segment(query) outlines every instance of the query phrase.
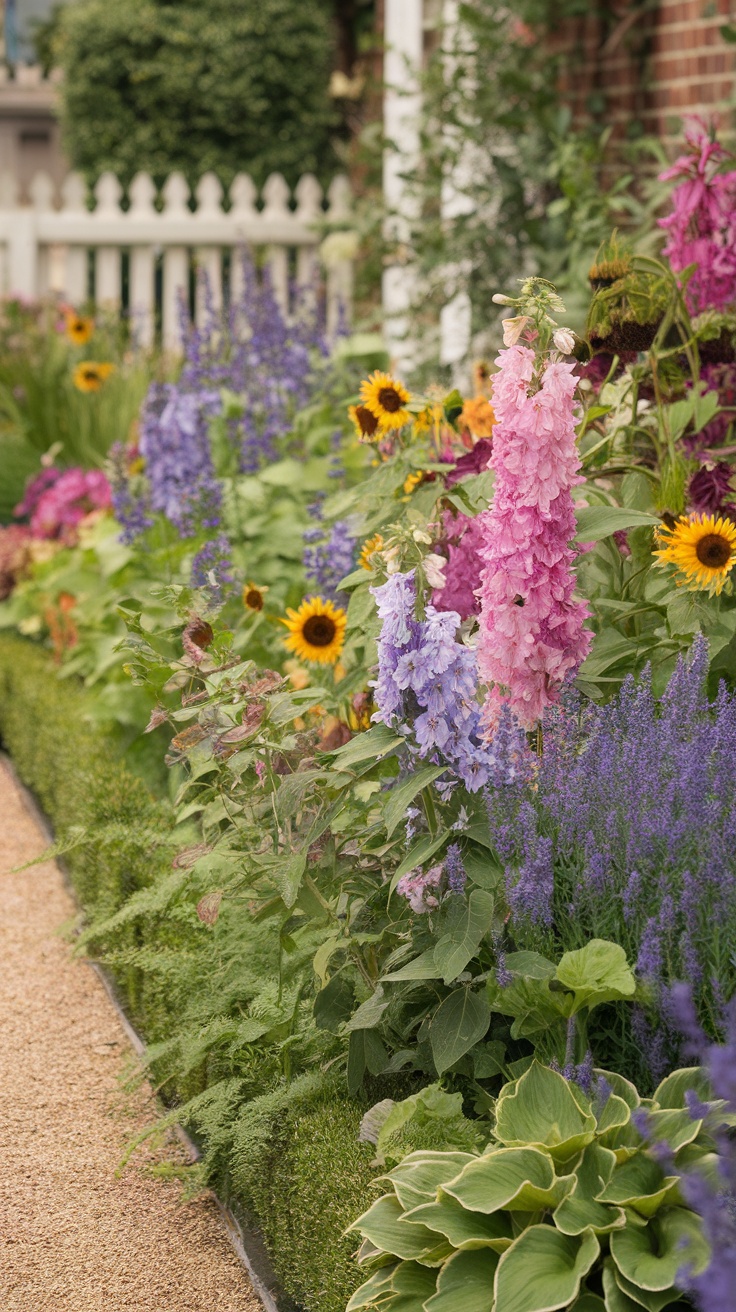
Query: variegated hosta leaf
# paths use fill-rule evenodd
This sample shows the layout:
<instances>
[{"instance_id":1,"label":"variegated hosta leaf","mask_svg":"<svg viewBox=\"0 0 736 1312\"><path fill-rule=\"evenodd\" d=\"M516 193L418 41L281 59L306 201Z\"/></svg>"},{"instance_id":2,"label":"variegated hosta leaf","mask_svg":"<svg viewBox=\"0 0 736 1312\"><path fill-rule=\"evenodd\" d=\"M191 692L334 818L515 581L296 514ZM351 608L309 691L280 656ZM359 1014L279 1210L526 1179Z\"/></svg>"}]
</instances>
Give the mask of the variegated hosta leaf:
<instances>
[{"instance_id":1,"label":"variegated hosta leaf","mask_svg":"<svg viewBox=\"0 0 736 1312\"><path fill-rule=\"evenodd\" d=\"M492 1312L494 1305L494 1278L499 1258L494 1252L486 1251L459 1252L447 1261L440 1272L437 1283L437 1291L424 1305L425 1312Z\"/></svg>"},{"instance_id":2,"label":"variegated hosta leaf","mask_svg":"<svg viewBox=\"0 0 736 1312\"><path fill-rule=\"evenodd\" d=\"M496 1308L501 1312L553 1312L557 1309L567 1309L579 1292L581 1283L596 1261L601 1250L596 1235L589 1231L578 1237L564 1236L551 1225L529 1226L500 1258L495 1279Z\"/></svg>"},{"instance_id":3,"label":"variegated hosta leaf","mask_svg":"<svg viewBox=\"0 0 736 1312\"><path fill-rule=\"evenodd\" d=\"M627 1281L643 1290L665 1291L675 1284L678 1271L685 1265L691 1266L697 1275L705 1269L710 1259L709 1247L703 1235L700 1219L692 1212L683 1208L664 1209L644 1227L628 1225L624 1230L611 1234L611 1254L618 1270Z\"/></svg>"},{"instance_id":4,"label":"variegated hosta leaf","mask_svg":"<svg viewBox=\"0 0 736 1312\"><path fill-rule=\"evenodd\" d=\"M443 1186L443 1192L450 1195L470 1211L490 1214L504 1208L513 1211L531 1211L556 1207L574 1188L575 1176L556 1176L552 1159L545 1153L535 1148L509 1148L486 1154L470 1162L456 1178Z\"/></svg>"},{"instance_id":5,"label":"variegated hosta leaf","mask_svg":"<svg viewBox=\"0 0 736 1312\"><path fill-rule=\"evenodd\" d=\"M504 1087L497 1102L495 1135L500 1141L509 1146L531 1145L546 1149L557 1161L566 1161L581 1151L595 1137L596 1121L583 1094L575 1094L572 1087L559 1073L535 1061L516 1083Z\"/></svg>"}]
</instances>

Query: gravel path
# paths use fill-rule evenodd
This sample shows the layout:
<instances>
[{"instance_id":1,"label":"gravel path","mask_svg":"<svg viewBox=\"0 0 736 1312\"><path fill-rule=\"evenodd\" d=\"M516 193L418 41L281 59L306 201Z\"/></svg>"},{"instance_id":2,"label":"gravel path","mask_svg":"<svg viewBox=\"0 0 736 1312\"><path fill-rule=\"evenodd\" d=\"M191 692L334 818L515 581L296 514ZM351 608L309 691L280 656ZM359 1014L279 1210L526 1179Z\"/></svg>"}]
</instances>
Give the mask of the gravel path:
<instances>
[{"instance_id":1,"label":"gravel path","mask_svg":"<svg viewBox=\"0 0 736 1312\"><path fill-rule=\"evenodd\" d=\"M130 1052L122 1028L99 980L85 963L73 959L57 930L76 913L57 866L51 862L14 875L7 872L48 846L4 764L0 761L0 1306L3 1312L198 1312L260 1312L261 1306L228 1242L212 1199L181 1205L179 1183L149 1178L144 1166L162 1155L140 1153L118 1177L116 1172L126 1141L153 1118L150 1090L132 1100L122 1094L118 1077ZM177 1150L171 1145L163 1151L168 1160L177 1160Z\"/></svg>"}]
</instances>

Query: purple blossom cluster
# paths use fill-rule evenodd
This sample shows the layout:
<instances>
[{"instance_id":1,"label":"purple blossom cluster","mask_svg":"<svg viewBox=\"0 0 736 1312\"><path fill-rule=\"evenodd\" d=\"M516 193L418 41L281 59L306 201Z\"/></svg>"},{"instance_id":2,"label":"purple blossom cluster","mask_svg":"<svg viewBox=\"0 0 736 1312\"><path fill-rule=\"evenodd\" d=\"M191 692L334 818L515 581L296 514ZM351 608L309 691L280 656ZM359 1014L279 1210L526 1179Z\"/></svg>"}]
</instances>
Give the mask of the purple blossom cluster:
<instances>
[{"instance_id":1,"label":"purple blossom cluster","mask_svg":"<svg viewBox=\"0 0 736 1312\"><path fill-rule=\"evenodd\" d=\"M731 1003L724 1018L725 1044L710 1043L699 1024L691 990L686 984L678 984L671 990L669 1002L673 1019L685 1036L687 1056L696 1058L706 1070L715 1099L722 1100L721 1111L712 1113L709 1119L716 1143L719 1181L715 1184L694 1169L683 1177L682 1186L686 1201L703 1219L704 1230L711 1247L711 1260L707 1269L697 1276L687 1269L687 1253L684 1268L678 1275L678 1283L692 1295L701 1312L732 1312L736 1286L736 1142L728 1127L728 1120L736 1116L736 999ZM690 1096L691 1114L698 1120L705 1109L694 1092Z\"/></svg>"},{"instance_id":2,"label":"purple blossom cluster","mask_svg":"<svg viewBox=\"0 0 736 1312\"><path fill-rule=\"evenodd\" d=\"M514 934L521 943L528 926L546 946L580 947L591 936L619 941L656 998L674 978L688 979L710 1024L717 1009L715 998L718 986L728 997L736 981L732 956L736 933L736 697L722 686L712 704L706 694L707 643L698 636L688 661L681 658L661 699L654 696L649 676L625 681L618 695L604 708L589 706L585 713L569 701L544 726L544 750L532 780L488 791L488 811L496 850L505 867Z\"/></svg>"},{"instance_id":3,"label":"purple blossom cluster","mask_svg":"<svg viewBox=\"0 0 736 1312\"><path fill-rule=\"evenodd\" d=\"M506 755L495 741L491 745L483 739L478 696L478 680L475 653L456 640L461 617L454 611L440 612L428 604L423 621L415 618L415 572L392 574L385 584L371 589L382 624L378 645L378 676L374 685L377 710L373 718L413 735L420 756L445 762L472 793L506 772Z\"/></svg>"},{"instance_id":4,"label":"purple blossom cluster","mask_svg":"<svg viewBox=\"0 0 736 1312\"><path fill-rule=\"evenodd\" d=\"M357 539L348 520L337 520L329 529L321 523L304 531L303 561L307 583L324 599L343 605L346 599L345 594L339 591L338 585L353 569L355 561L355 550ZM315 510L320 513L319 504Z\"/></svg>"}]
</instances>

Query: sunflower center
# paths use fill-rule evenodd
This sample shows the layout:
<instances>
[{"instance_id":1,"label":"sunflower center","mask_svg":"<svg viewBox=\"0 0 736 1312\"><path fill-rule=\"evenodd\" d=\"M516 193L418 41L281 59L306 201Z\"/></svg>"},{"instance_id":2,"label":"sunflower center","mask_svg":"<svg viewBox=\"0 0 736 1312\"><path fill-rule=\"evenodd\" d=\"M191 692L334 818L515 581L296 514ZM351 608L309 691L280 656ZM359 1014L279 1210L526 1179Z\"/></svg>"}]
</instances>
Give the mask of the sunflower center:
<instances>
[{"instance_id":1,"label":"sunflower center","mask_svg":"<svg viewBox=\"0 0 736 1312\"><path fill-rule=\"evenodd\" d=\"M360 406L356 408L356 412L361 430L366 435L371 436L376 432L378 425L378 418L366 407Z\"/></svg>"},{"instance_id":2,"label":"sunflower center","mask_svg":"<svg viewBox=\"0 0 736 1312\"><path fill-rule=\"evenodd\" d=\"M378 396L378 401L380 406L389 413L395 413L402 407L402 400L397 390L393 387L385 387L380 389Z\"/></svg>"},{"instance_id":3,"label":"sunflower center","mask_svg":"<svg viewBox=\"0 0 736 1312\"><path fill-rule=\"evenodd\" d=\"M708 534L699 540L696 546L696 554L700 563L708 568L715 569L722 569L732 558L732 545L728 539L718 534Z\"/></svg>"},{"instance_id":4,"label":"sunflower center","mask_svg":"<svg viewBox=\"0 0 736 1312\"><path fill-rule=\"evenodd\" d=\"M264 604L261 592L258 589L252 588L247 590L244 600L247 607L256 610L261 610Z\"/></svg>"},{"instance_id":5,"label":"sunflower center","mask_svg":"<svg viewBox=\"0 0 736 1312\"><path fill-rule=\"evenodd\" d=\"M303 639L314 647L326 647L332 643L336 635L337 629L334 620L327 615L311 615L305 622L303 628Z\"/></svg>"},{"instance_id":6,"label":"sunflower center","mask_svg":"<svg viewBox=\"0 0 736 1312\"><path fill-rule=\"evenodd\" d=\"M96 381L98 376L97 371L93 369L88 368L83 371L83 376L86 381Z\"/></svg>"}]
</instances>

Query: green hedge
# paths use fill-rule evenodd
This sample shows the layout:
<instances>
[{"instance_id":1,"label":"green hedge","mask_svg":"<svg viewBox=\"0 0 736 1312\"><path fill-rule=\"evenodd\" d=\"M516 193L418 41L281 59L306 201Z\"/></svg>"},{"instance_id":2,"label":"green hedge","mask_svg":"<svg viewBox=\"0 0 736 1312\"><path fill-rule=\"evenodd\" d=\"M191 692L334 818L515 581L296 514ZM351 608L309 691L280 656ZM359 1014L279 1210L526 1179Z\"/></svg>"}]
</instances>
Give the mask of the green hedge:
<instances>
[{"instance_id":1,"label":"green hedge","mask_svg":"<svg viewBox=\"0 0 736 1312\"><path fill-rule=\"evenodd\" d=\"M257 1218L284 1291L308 1312L341 1312L360 1278L353 1256L355 1241L343 1238L344 1228L366 1207L371 1195L371 1148L356 1139L363 1107L342 1097L337 1085L317 1072L275 1087L265 1059L261 1071L266 1088L258 1090L258 1066L245 1078L222 1079L229 1072L205 1068L198 1070L194 1089L183 1080L167 1082L173 1098L180 1101L217 1084L212 1102L190 1121L202 1142L210 1181L222 1195ZM131 896L170 872L170 853L159 845L169 831L170 811L126 765L114 740L86 720L86 692L76 683L59 679L45 651L22 639L1 635L0 640L0 740L60 836L75 825L91 833L87 841L69 850L64 859L72 882L89 921L110 916ZM180 994L152 984L137 960L148 950L159 954L168 934L176 952L175 932L187 933L187 928L156 917L124 926L112 955L115 978L134 1022L149 1039L160 1040L177 1029ZM171 1075L164 1061L155 1068L157 1077Z\"/></svg>"}]
</instances>

